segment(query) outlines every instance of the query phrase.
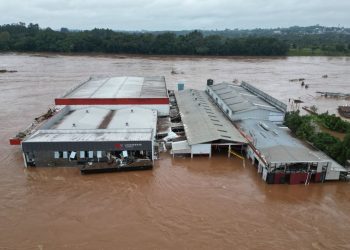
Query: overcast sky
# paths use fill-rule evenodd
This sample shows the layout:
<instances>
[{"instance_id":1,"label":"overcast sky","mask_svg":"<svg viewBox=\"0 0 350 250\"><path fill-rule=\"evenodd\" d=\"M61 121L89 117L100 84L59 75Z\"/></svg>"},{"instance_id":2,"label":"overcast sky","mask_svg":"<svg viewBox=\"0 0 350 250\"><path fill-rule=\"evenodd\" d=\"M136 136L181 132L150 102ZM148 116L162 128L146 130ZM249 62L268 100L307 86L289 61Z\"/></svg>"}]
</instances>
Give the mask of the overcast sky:
<instances>
[{"instance_id":1,"label":"overcast sky","mask_svg":"<svg viewBox=\"0 0 350 250\"><path fill-rule=\"evenodd\" d=\"M0 0L0 24L21 22L30 23L37 23L42 27L50 27L56 29L63 27L74 29L110 28L117 30L179 30L188 29L263 28L286 27L295 25L304 26L318 24L328 26L341 26L350 27L350 0L219 0Z\"/></svg>"}]
</instances>

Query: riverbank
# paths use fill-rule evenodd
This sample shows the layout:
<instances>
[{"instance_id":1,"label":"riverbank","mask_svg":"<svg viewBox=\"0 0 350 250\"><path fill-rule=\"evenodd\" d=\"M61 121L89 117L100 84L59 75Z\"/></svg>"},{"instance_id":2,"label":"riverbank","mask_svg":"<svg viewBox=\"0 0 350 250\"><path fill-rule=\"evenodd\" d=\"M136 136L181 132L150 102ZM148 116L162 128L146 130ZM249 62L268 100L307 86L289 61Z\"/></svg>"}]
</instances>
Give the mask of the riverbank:
<instances>
[{"instance_id":1,"label":"riverbank","mask_svg":"<svg viewBox=\"0 0 350 250\"><path fill-rule=\"evenodd\" d=\"M288 53L286 54L289 56L334 56L339 57L346 56L346 57L350 56L350 51L342 51L344 52L336 51L327 51L320 49L314 49L314 50L310 48L304 48L302 49L289 49Z\"/></svg>"},{"instance_id":2,"label":"riverbank","mask_svg":"<svg viewBox=\"0 0 350 250\"><path fill-rule=\"evenodd\" d=\"M122 53L114 53L92 52L52 52L40 51L42 52L34 51L0 51L0 55L14 54L17 55L29 55L35 57L45 57L50 58L60 56L85 56L94 57L117 58L138 58L142 57L147 58L168 58L197 59L205 58L212 59L254 59L258 58L265 59L280 59L290 57L350 57L350 52L333 52L317 50L313 52L311 49L306 49L298 50L292 49L288 51L287 55L272 56L260 55L255 56L247 55L184 55L180 54L178 55L170 54L172 55L158 54Z\"/></svg>"}]
</instances>

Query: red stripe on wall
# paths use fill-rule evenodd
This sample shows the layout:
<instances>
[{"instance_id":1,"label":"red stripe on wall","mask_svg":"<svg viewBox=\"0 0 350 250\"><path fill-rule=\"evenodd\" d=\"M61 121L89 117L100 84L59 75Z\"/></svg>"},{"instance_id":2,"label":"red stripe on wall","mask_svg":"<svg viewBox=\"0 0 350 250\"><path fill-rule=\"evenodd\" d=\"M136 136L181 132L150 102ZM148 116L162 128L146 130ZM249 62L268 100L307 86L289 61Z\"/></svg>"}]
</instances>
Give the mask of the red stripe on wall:
<instances>
[{"instance_id":1,"label":"red stripe on wall","mask_svg":"<svg viewBox=\"0 0 350 250\"><path fill-rule=\"evenodd\" d=\"M169 104L169 98L56 98L55 100L55 104L58 105L150 105L165 104Z\"/></svg>"},{"instance_id":2,"label":"red stripe on wall","mask_svg":"<svg viewBox=\"0 0 350 250\"><path fill-rule=\"evenodd\" d=\"M21 139L17 138L13 138L9 139L10 146L11 145L21 145Z\"/></svg>"}]
</instances>

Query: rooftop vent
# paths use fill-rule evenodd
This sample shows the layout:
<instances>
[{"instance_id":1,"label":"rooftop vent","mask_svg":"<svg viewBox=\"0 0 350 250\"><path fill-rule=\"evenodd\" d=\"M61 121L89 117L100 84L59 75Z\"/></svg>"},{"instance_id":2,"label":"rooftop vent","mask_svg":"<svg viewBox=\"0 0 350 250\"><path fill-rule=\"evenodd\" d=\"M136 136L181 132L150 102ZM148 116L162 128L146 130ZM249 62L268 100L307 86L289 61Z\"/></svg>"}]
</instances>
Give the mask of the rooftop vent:
<instances>
[{"instance_id":1,"label":"rooftop vent","mask_svg":"<svg viewBox=\"0 0 350 250\"><path fill-rule=\"evenodd\" d=\"M213 79L207 79L207 86L209 86L213 85L214 81Z\"/></svg>"},{"instance_id":2,"label":"rooftop vent","mask_svg":"<svg viewBox=\"0 0 350 250\"><path fill-rule=\"evenodd\" d=\"M131 109L131 113L135 112L133 111L135 110Z\"/></svg>"},{"instance_id":3,"label":"rooftop vent","mask_svg":"<svg viewBox=\"0 0 350 250\"><path fill-rule=\"evenodd\" d=\"M264 123L263 122L259 122L259 126L263 128L264 130L269 131L269 127Z\"/></svg>"},{"instance_id":4,"label":"rooftop vent","mask_svg":"<svg viewBox=\"0 0 350 250\"><path fill-rule=\"evenodd\" d=\"M72 127L76 127L76 124L74 123L73 122Z\"/></svg>"},{"instance_id":5,"label":"rooftop vent","mask_svg":"<svg viewBox=\"0 0 350 250\"><path fill-rule=\"evenodd\" d=\"M129 126L129 123L127 122L124 124L127 126Z\"/></svg>"},{"instance_id":6,"label":"rooftop vent","mask_svg":"<svg viewBox=\"0 0 350 250\"><path fill-rule=\"evenodd\" d=\"M86 110L86 113L89 113L89 110Z\"/></svg>"}]
</instances>

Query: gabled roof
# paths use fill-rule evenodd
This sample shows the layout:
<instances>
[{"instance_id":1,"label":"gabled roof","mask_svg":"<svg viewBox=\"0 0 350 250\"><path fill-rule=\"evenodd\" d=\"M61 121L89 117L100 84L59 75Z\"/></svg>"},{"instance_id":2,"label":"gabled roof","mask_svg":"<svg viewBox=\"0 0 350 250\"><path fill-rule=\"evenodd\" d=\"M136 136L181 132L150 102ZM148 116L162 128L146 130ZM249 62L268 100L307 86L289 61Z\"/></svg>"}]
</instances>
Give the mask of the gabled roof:
<instances>
[{"instance_id":1,"label":"gabled roof","mask_svg":"<svg viewBox=\"0 0 350 250\"><path fill-rule=\"evenodd\" d=\"M250 92L241 86L227 83L223 82L225 83L221 83L209 86L209 87L215 94L219 96L222 101L235 113L248 111L260 109L267 110L274 112L282 112L272 105L256 95Z\"/></svg>"},{"instance_id":2,"label":"gabled roof","mask_svg":"<svg viewBox=\"0 0 350 250\"><path fill-rule=\"evenodd\" d=\"M306 144L292 136L288 128L281 128L269 121L262 121L255 119L246 119L236 123L239 128L248 136L255 147L262 155L268 163L281 163L314 162L332 162L332 167L340 169L344 168L324 153Z\"/></svg>"},{"instance_id":3,"label":"gabled roof","mask_svg":"<svg viewBox=\"0 0 350 250\"><path fill-rule=\"evenodd\" d=\"M181 91L175 93L177 102L180 112L181 117L183 122L186 135L189 145L212 142L220 140L235 143L246 143L245 139L215 104L210 101L209 97L204 91L194 90L190 89L190 90Z\"/></svg>"}]
</instances>

